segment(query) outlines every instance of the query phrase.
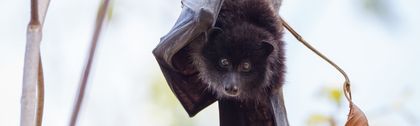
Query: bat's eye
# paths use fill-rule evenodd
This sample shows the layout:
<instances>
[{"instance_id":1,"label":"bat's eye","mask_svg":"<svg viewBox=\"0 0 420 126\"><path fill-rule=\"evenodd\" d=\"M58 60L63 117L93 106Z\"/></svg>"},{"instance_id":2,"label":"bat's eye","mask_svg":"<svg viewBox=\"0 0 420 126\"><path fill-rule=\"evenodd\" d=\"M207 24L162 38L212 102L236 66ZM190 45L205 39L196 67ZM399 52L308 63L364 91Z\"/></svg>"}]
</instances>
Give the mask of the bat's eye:
<instances>
[{"instance_id":1,"label":"bat's eye","mask_svg":"<svg viewBox=\"0 0 420 126\"><path fill-rule=\"evenodd\" d=\"M241 71L245 72L249 72L250 71L252 67L250 62L243 62L240 67Z\"/></svg>"},{"instance_id":2,"label":"bat's eye","mask_svg":"<svg viewBox=\"0 0 420 126\"><path fill-rule=\"evenodd\" d=\"M223 68L228 68L230 65L231 64L228 59L224 58L223 57L220 61L220 66Z\"/></svg>"}]
</instances>

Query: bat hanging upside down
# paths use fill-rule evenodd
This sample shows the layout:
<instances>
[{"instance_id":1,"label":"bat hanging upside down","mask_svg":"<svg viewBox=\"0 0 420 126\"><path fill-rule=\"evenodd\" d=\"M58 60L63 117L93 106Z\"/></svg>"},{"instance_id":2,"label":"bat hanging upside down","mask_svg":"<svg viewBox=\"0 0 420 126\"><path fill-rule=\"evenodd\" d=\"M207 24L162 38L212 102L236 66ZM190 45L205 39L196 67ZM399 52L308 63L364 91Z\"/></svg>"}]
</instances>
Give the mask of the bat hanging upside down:
<instances>
[{"instance_id":1,"label":"bat hanging upside down","mask_svg":"<svg viewBox=\"0 0 420 126\"><path fill-rule=\"evenodd\" d=\"M282 29L279 16L273 9L267 0L225 0L218 16L215 26L207 34L205 42L193 42L188 46L191 51L191 58L193 65L200 72L198 76L219 99L236 99L242 101L257 101L263 97L267 97L273 95L270 93L277 93L277 91L272 91L280 88L283 82L284 64L284 53L282 37Z\"/></svg>"},{"instance_id":2,"label":"bat hanging upside down","mask_svg":"<svg viewBox=\"0 0 420 126\"><path fill-rule=\"evenodd\" d=\"M153 52L167 81L169 86L189 115L191 117L214 102L218 100L220 122L220 126L288 126L286 111L284 105L282 87L284 79L285 66L284 48L283 48L281 19L278 14L281 0L182 0L184 6L180 16L174 26L168 34L162 37L160 42Z\"/></svg>"}]
</instances>

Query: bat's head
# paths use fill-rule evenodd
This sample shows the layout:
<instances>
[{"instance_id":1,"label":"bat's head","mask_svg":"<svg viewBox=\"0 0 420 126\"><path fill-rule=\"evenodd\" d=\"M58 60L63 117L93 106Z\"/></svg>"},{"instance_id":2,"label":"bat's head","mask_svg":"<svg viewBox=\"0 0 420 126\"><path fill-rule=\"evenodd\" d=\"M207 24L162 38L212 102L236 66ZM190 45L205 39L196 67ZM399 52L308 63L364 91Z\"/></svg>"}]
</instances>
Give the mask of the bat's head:
<instances>
[{"instance_id":1,"label":"bat's head","mask_svg":"<svg viewBox=\"0 0 420 126\"><path fill-rule=\"evenodd\" d=\"M200 78L204 81L209 84L209 88L216 93L219 97L226 98L246 99L261 95L259 93L266 93L266 89L270 84L267 76L271 75L270 66L268 60L269 55L273 52L274 46L268 42L273 38L270 33L263 29L252 25L241 25L238 27L229 28L225 29L215 28L208 32L208 40L202 47L201 52L202 62L198 62L198 69L200 73Z\"/></svg>"}]
</instances>

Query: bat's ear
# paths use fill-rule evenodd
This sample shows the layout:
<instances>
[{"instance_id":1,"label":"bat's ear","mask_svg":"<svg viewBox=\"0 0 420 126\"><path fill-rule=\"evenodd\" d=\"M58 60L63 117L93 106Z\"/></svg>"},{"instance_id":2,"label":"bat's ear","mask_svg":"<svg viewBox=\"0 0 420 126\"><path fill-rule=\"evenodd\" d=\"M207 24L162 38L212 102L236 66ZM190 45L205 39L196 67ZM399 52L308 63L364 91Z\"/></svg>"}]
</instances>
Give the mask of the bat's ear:
<instances>
[{"instance_id":1,"label":"bat's ear","mask_svg":"<svg viewBox=\"0 0 420 126\"><path fill-rule=\"evenodd\" d=\"M274 49L273 45L270 43L266 41L262 41L260 47L261 45L261 49L263 50L265 56L267 56L271 54Z\"/></svg>"},{"instance_id":2,"label":"bat's ear","mask_svg":"<svg viewBox=\"0 0 420 126\"><path fill-rule=\"evenodd\" d=\"M214 27L210 29L207 33L207 41L208 41L214 38L218 35L224 32L223 31L221 28L217 27Z\"/></svg>"}]
</instances>

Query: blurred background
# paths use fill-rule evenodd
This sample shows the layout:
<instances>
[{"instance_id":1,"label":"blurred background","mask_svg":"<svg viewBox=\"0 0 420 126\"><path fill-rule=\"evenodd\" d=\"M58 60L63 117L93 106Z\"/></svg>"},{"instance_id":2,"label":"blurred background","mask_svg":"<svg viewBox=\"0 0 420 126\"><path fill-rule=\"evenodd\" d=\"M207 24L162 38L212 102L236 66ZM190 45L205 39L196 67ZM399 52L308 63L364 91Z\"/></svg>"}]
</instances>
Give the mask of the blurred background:
<instances>
[{"instance_id":1,"label":"blurred background","mask_svg":"<svg viewBox=\"0 0 420 126\"><path fill-rule=\"evenodd\" d=\"M371 126L420 126L420 120L420 64L420 7L420 1L414 0L284 0L280 13L304 38L346 70L351 79L354 102L366 113ZM218 114L217 103L210 106L193 118L189 118L167 85L151 52L158 43L161 36L165 35L174 24L181 10L180 0L114 0L108 13L108 19L98 46L86 97L79 120L79 126L218 126ZM68 124L75 94L93 31L99 0L52 0L45 21L41 52L44 68L46 92L44 118L44 126L63 126ZM287 71L284 89L289 121L292 126L324 126L343 125L348 113L348 107L341 91L343 79L334 69L295 40L289 33L285 32L287 59ZM19 126L21 87L26 36L26 27L29 21L29 0L0 0L0 126Z\"/></svg>"}]
</instances>

